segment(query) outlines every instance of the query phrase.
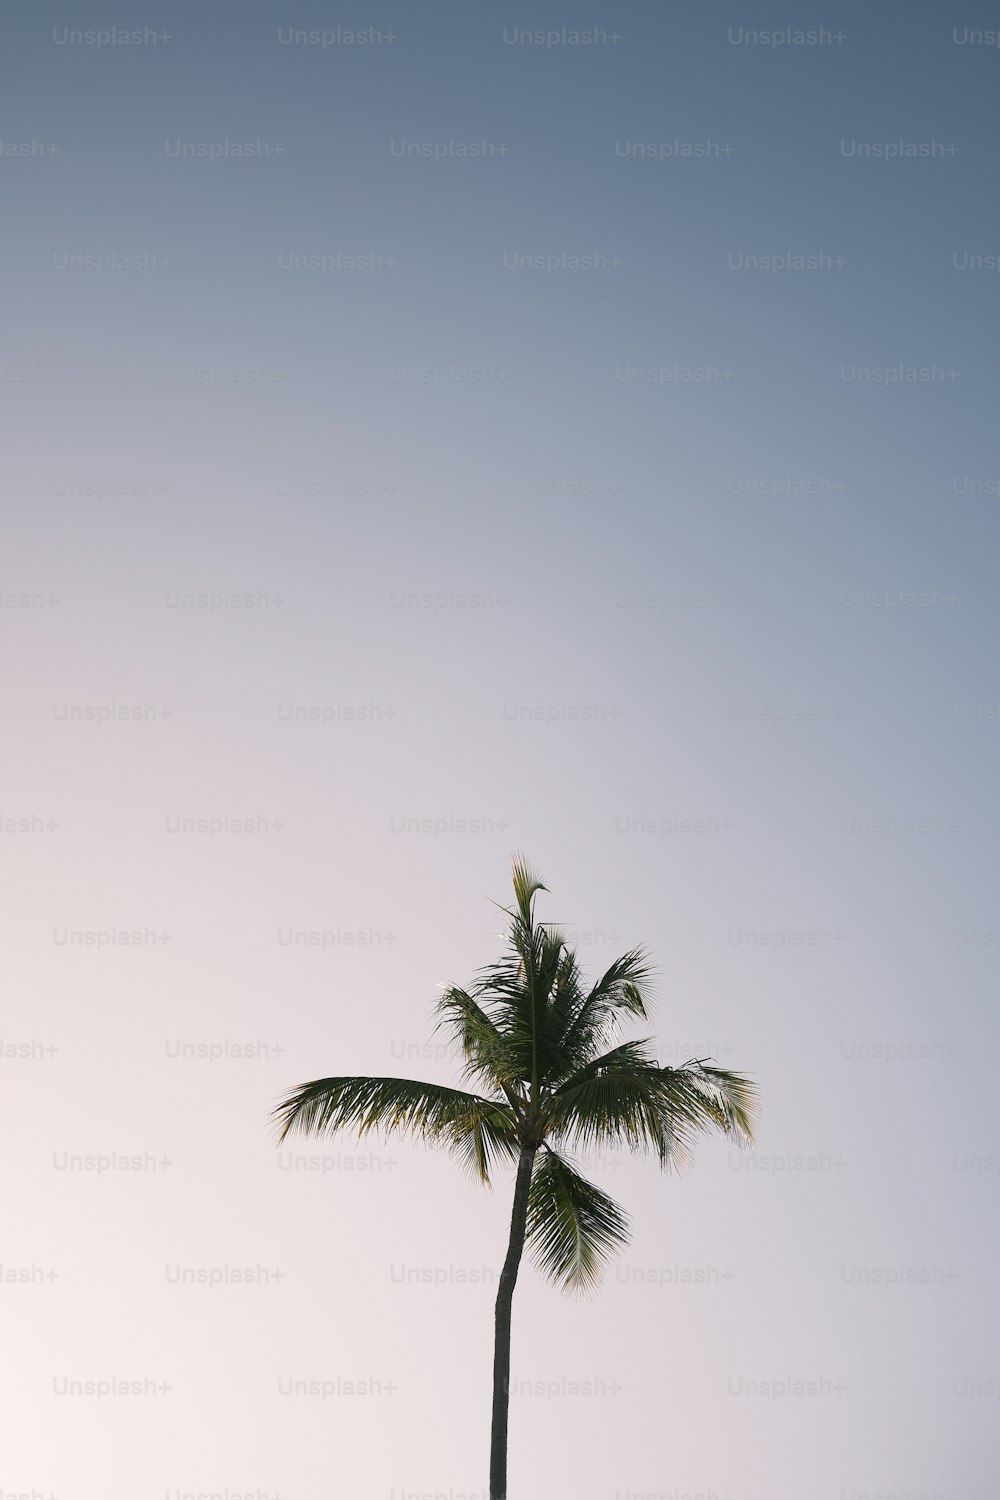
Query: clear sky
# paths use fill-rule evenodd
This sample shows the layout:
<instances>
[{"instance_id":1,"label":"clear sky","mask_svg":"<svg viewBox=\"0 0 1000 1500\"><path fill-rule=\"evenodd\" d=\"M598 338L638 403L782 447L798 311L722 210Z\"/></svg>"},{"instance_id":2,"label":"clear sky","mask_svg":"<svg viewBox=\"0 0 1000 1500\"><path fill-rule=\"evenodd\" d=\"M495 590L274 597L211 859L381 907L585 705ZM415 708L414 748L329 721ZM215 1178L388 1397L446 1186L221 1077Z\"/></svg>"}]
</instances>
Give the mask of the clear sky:
<instances>
[{"instance_id":1,"label":"clear sky","mask_svg":"<svg viewBox=\"0 0 1000 1500\"><path fill-rule=\"evenodd\" d=\"M435 996L495 956L512 851L523 849L551 888L538 913L573 925L590 972L642 941L658 964L656 1032L662 1062L709 1054L757 1079L765 1106L755 1158L707 1140L683 1179L612 1157L592 1172L633 1214L633 1242L589 1305L563 1300L526 1264L514 1303L511 1500L982 1500L996 1481L999 1137L996 1123L998 739L997 601L998 13L991 4L400 3L197 6L9 4L3 23L3 611L6 642L2 1058L5 1491L81 1500L174 1500L193 1491L286 1500L485 1497L495 1281L505 1249L512 1177L484 1194L445 1157L399 1144L273 1147L266 1114L283 1090L310 1077L356 1071L456 1079L457 1066L429 1044ZM137 1394L86 1394L107 1380L137 1383Z\"/></svg>"}]
</instances>

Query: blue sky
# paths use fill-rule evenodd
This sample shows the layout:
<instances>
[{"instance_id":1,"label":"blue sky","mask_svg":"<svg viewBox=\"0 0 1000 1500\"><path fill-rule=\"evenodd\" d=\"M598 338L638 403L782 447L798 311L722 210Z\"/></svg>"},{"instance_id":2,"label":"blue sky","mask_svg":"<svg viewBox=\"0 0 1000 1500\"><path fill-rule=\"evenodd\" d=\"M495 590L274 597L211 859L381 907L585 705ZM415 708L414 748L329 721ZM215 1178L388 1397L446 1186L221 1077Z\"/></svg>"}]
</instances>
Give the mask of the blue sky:
<instances>
[{"instance_id":1,"label":"blue sky","mask_svg":"<svg viewBox=\"0 0 1000 1500\"><path fill-rule=\"evenodd\" d=\"M594 1167L634 1216L634 1244L588 1307L562 1302L526 1265L514 1307L514 1378L606 1380L621 1392L527 1399L512 1412L511 1495L622 1500L703 1492L739 1499L985 1494L996 1391L996 961L996 540L997 137L995 11L990 5L586 6L407 5L204 8L180 3L141 10L11 5L4 24L11 69L0 126L5 203L3 630L9 639L6 958L15 983L3 1040L60 1050L6 1058L5 1124L33 1126L11 1166L8 1265L57 1267L58 1281L8 1288L24 1356L4 1379L20 1440L3 1481L67 1499L245 1488L288 1500L485 1494L492 1290L399 1284L392 1267L499 1267L512 1183L478 1198L448 1161L396 1144L391 1170L280 1170L265 1124L271 1102L296 1080L339 1071L390 1072L428 1039L435 990L491 959L512 850L525 850L553 890L546 914L577 923L590 969L643 941L660 967L656 1029L664 1062L712 1047L758 1080L765 1105L756 1168L707 1140L685 1179L661 1182L648 1162ZM277 1382L371 1375L398 1383L390 1398L287 1399ZM117 1374L173 1386L149 1400L61 1398L52 1382ZM185 1288L164 1266L281 1268L276 1284ZM65 1152L163 1156L141 1176L55 1166ZM282 1048L242 1060L174 1057L166 1047L246 1040ZM746 1395L751 1385L819 1381L820 1395ZM143 42L73 40L73 31L150 28ZM288 928L341 935L300 950L278 939ZM433 1054L406 1067L445 1080L455 1067ZM281 42L288 29L334 33L327 45ZM518 29L555 33L551 46L510 40ZM99 934L151 932L131 946Z\"/></svg>"}]
</instances>

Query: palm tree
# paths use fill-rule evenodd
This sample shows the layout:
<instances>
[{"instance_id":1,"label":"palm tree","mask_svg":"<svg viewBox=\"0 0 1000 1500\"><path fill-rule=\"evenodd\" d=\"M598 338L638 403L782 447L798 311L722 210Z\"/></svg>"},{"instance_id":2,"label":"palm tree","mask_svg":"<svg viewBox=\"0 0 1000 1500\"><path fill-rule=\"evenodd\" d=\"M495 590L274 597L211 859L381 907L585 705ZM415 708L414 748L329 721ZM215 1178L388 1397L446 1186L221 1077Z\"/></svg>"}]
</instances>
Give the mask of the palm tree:
<instances>
[{"instance_id":1,"label":"palm tree","mask_svg":"<svg viewBox=\"0 0 1000 1500\"><path fill-rule=\"evenodd\" d=\"M741 1147L752 1145L757 1093L746 1077L711 1065L711 1059L693 1060L677 1068L659 1067L646 1041L619 1041L619 1025L627 1017L647 1019L648 963L643 949L629 950L588 990L575 957L558 927L534 920L534 895L546 889L520 856L513 863L514 909L501 908L509 919L509 950L467 990L448 986L437 1004L438 1026L448 1025L465 1056L464 1080L484 1088L483 1094L399 1078L326 1077L302 1085L286 1096L274 1111L279 1143L294 1131L325 1137L343 1128L404 1133L451 1148L487 1187L496 1161L517 1163L508 1249L496 1296L490 1476L490 1500L506 1500L511 1314L513 1293L525 1244L545 1276L566 1291L584 1294L598 1285L603 1260L629 1240L627 1216L611 1198L577 1173L566 1148L617 1147L656 1151L662 1169L684 1167L694 1135L714 1127Z\"/></svg>"}]
</instances>

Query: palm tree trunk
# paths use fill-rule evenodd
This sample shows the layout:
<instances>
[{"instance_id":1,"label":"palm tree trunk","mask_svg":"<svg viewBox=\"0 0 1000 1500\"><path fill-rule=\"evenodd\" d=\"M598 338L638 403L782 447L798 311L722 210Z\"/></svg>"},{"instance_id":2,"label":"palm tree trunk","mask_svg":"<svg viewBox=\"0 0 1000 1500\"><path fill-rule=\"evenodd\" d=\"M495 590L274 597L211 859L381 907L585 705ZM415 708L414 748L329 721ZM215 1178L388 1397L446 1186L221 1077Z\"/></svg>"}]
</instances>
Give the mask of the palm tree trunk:
<instances>
[{"instance_id":1,"label":"palm tree trunk","mask_svg":"<svg viewBox=\"0 0 1000 1500\"><path fill-rule=\"evenodd\" d=\"M519 1159L513 1203L508 1251L500 1277L495 1308L495 1343L490 1468L490 1500L507 1500L507 1448L509 1393L511 1318L512 1299L525 1239L529 1190L536 1147L522 1146Z\"/></svg>"}]
</instances>

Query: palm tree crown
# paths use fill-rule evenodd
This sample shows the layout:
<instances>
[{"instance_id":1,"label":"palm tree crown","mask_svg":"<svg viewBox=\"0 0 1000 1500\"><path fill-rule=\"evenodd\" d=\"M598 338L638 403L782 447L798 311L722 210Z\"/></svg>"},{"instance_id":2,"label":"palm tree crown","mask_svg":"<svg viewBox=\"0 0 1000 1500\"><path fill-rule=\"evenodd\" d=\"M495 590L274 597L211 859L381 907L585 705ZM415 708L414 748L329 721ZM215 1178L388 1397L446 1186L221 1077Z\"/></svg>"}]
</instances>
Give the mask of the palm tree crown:
<instances>
[{"instance_id":1,"label":"palm tree crown","mask_svg":"<svg viewBox=\"0 0 1000 1500\"><path fill-rule=\"evenodd\" d=\"M547 889L520 856L513 864L514 908L501 908L509 918L508 949L468 990L449 985L437 1003L438 1025L449 1027L464 1056L464 1079L482 1093L397 1078L325 1077L297 1087L273 1111L281 1142L292 1132L326 1136L343 1129L405 1133L452 1148L480 1181L488 1185L495 1162L529 1163L524 1242L542 1273L567 1292L592 1291L608 1256L628 1241L628 1218L613 1200L578 1173L568 1154L575 1148L654 1150L663 1170L685 1166L696 1134L715 1128L741 1147L752 1145L757 1093L749 1079L697 1058L677 1068L659 1066L647 1040L621 1040L622 1022L647 1019L649 964L642 948L624 954L588 989L574 953L560 929L534 920L534 896Z\"/></svg>"}]
</instances>

